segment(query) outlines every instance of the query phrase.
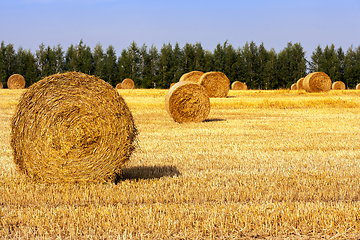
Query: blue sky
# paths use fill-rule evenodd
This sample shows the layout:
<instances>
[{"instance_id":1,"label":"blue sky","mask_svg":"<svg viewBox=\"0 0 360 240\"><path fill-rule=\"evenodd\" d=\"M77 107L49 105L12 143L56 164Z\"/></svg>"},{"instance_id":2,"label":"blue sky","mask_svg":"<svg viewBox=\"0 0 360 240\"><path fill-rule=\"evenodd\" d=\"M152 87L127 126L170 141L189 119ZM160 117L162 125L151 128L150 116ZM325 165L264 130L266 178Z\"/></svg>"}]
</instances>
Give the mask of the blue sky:
<instances>
[{"instance_id":1,"label":"blue sky","mask_svg":"<svg viewBox=\"0 0 360 240\"><path fill-rule=\"evenodd\" d=\"M109 45L113 45L118 55L134 41L141 47L144 43L149 47L154 44L159 50L163 44L171 43L173 47L177 41L182 48L187 43L201 43L204 49L213 51L218 43L223 44L226 40L236 48L244 46L246 42L254 41L258 46L263 42L267 50L274 48L276 52L281 51L289 42L302 44L308 58L318 45L323 46L334 44L336 48L341 46L345 52L352 44L355 48L360 46L360 0L304 0L300 1L284 0L275 0L271 1L259 0L246 1L238 0L184 0L178 1L162 0L14 0L2 0L0 4L0 41L14 44L15 49L21 47L35 52L41 43L51 47L60 44L65 51L72 44L77 45L82 38L84 43L92 48L98 43L102 44L104 51Z\"/></svg>"}]
</instances>

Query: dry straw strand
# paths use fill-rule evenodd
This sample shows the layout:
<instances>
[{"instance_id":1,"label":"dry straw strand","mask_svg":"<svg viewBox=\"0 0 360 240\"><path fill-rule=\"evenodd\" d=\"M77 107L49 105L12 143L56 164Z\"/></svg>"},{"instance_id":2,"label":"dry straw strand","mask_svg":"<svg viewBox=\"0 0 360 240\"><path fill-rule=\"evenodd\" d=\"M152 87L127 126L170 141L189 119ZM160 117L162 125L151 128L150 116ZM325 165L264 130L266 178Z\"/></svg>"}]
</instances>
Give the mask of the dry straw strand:
<instances>
[{"instance_id":1,"label":"dry straw strand","mask_svg":"<svg viewBox=\"0 0 360 240\"><path fill-rule=\"evenodd\" d=\"M326 73L322 72L315 72L308 74L305 78L303 84L304 89L308 92L325 92L330 91L332 83L330 78Z\"/></svg>"},{"instance_id":2,"label":"dry straw strand","mask_svg":"<svg viewBox=\"0 0 360 240\"><path fill-rule=\"evenodd\" d=\"M297 83L295 83L291 85L291 90L298 90Z\"/></svg>"},{"instance_id":3,"label":"dry straw strand","mask_svg":"<svg viewBox=\"0 0 360 240\"><path fill-rule=\"evenodd\" d=\"M230 89L230 82L226 75L224 73L220 72L207 72L202 75L200 79L200 85L202 85L206 90L209 96L209 97L216 98L226 97Z\"/></svg>"},{"instance_id":4,"label":"dry straw strand","mask_svg":"<svg viewBox=\"0 0 360 240\"><path fill-rule=\"evenodd\" d=\"M179 81L181 82L182 81L188 81L196 83L199 83L200 81L201 76L204 74L202 71L192 71L187 73L186 73L182 75Z\"/></svg>"},{"instance_id":5,"label":"dry straw strand","mask_svg":"<svg viewBox=\"0 0 360 240\"><path fill-rule=\"evenodd\" d=\"M16 108L16 112L12 119L11 132L11 146L13 150L14 161L19 171L24 173L33 181L54 183L63 182L99 182L114 181L135 148L135 141L137 132L132 115L124 100L112 86L99 78L76 72L66 72L68 73L51 75L35 83L22 95Z\"/></svg>"},{"instance_id":6,"label":"dry straw strand","mask_svg":"<svg viewBox=\"0 0 360 240\"><path fill-rule=\"evenodd\" d=\"M115 88L118 89L122 89L122 83L118 83Z\"/></svg>"},{"instance_id":7,"label":"dry straw strand","mask_svg":"<svg viewBox=\"0 0 360 240\"><path fill-rule=\"evenodd\" d=\"M248 89L246 84L242 82L238 81L234 81L231 85L231 89L234 90L246 90Z\"/></svg>"},{"instance_id":8,"label":"dry straw strand","mask_svg":"<svg viewBox=\"0 0 360 240\"><path fill-rule=\"evenodd\" d=\"M123 80L121 84L122 89L134 89L134 85L135 87L133 80L129 78L127 78Z\"/></svg>"},{"instance_id":9,"label":"dry straw strand","mask_svg":"<svg viewBox=\"0 0 360 240\"><path fill-rule=\"evenodd\" d=\"M9 89L24 89L25 87L25 80L23 76L19 74L13 74L8 78L7 85Z\"/></svg>"},{"instance_id":10,"label":"dry straw strand","mask_svg":"<svg viewBox=\"0 0 360 240\"><path fill-rule=\"evenodd\" d=\"M303 86L303 82L305 78L300 78L297 82L296 84L297 88L297 90L303 90L304 89Z\"/></svg>"},{"instance_id":11,"label":"dry straw strand","mask_svg":"<svg viewBox=\"0 0 360 240\"><path fill-rule=\"evenodd\" d=\"M206 91L203 87L198 84L191 82L182 81L175 84L167 93L165 99L167 113L172 117L175 122L183 123L184 122L201 122L206 119L210 112L210 100L208 95Z\"/></svg>"},{"instance_id":12,"label":"dry straw strand","mask_svg":"<svg viewBox=\"0 0 360 240\"><path fill-rule=\"evenodd\" d=\"M344 82L340 81L335 81L332 85L332 90L345 90L346 87Z\"/></svg>"}]
</instances>

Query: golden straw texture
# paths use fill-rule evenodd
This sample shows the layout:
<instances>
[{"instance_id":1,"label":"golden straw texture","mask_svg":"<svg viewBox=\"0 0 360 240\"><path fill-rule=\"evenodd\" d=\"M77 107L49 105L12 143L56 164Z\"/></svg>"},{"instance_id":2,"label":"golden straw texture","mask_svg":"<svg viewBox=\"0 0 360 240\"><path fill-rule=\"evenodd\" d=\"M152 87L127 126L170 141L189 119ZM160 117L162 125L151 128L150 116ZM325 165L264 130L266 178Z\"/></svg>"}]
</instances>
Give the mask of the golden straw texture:
<instances>
[{"instance_id":1,"label":"golden straw texture","mask_svg":"<svg viewBox=\"0 0 360 240\"><path fill-rule=\"evenodd\" d=\"M248 89L246 84L242 82L238 81L234 81L231 85L231 89L234 90L246 90Z\"/></svg>"},{"instance_id":2,"label":"golden straw texture","mask_svg":"<svg viewBox=\"0 0 360 240\"><path fill-rule=\"evenodd\" d=\"M170 89L171 88L177 83L175 82L176 83L171 83L170 85Z\"/></svg>"},{"instance_id":3,"label":"golden straw texture","mask_svg":"<svg viewBox=\"0 0 360 240\"><path fill-rule=\"evenodd\" d=\"M23 76L19 74L14 74L10 76L7 82L7 87L10 89L24 89L25 87L25 80Z\"/></svg>"},{"instance_id":4,"label":"golden straw texture","mask_svg":"<svg viewBox=\"0 0 360 240\"><path fill-rule=\"evenodd\" d=\"M175 122L183 123L184 122L201 122L206 119L210 112L210 100L206 91L203 87L198 84L191 82L182 81L175 84L168 92L165 97L166 107L168 114L172 117Z\"/></svg>"},{"instance_id":5,"label":"golden straw texture","mask_svg":"<svg viewBox=\"0 0 360 240\"><path fill-rule=\"evenodd\" d=\"M207 72L202 75L200 79L200 85L202 85L206 90L209 96L210 97L217 98L226 97L230 89L230 82L229 80L225 74L221 72Z\"/></svg>"},{"instance_id":6,"label":"golden straw texture","mask_svg":"<svg viewBox=\"0 0 360 240\"><path fill-rule=\"evenodd\" d=\"M360 90L360 83L358 84L357 84L355 89L358 90Z\"/></svg>"},{"instance_id":7,"label":"golden straw texture","mask_svg":"<svg viewBox=\"0 0 360 240\"><path fill-rule=\"evenodd\" d=\"M186 73L182 75L179 81L188 81L196 83L199 83L201 77L204 73L200 71L193 71Z\"/></svg>"},{"instance_id":8,"label":"golden straw texture","mask_svg":"<svg viewBox=\"0 0 360 240\"><path fill-rule=\"evenodd\" d=\"M308 92L325 92L330 91L332 83L330 78L326 73L322 72L313 72L315 73L308 74L305 78L303 84L304 89Z\"/></svg>"},{"instance_id":9,"label":"golden straw texture","mask_svg":"<svg viewBox=\"0 0 360 240\"><path fill-rule=\"evenodd\" d=\"M345 83L341 81L337 81L333 83L332 86L332 90L345 90L346 88Z\"/></svg>"},{"instance_id":10,"label":"golden straw texture","mask_svg":"<svg viewBox=\"0 0 360 240\"><path fill-rule=\"evenodd\" d=\"M304 89L303 86L303 82L305 78L300 78L297 82L296 84L297 88L297 90L303 90Z\"/></svg>"},{"instance_id":11,"label":"golden straw texture","mask_svg":"<svg viewBox=\"0 0 360 240\"><path fill-rule=\"evenodd\" d=\"M295 83L291 85L291 90L298 90L297 83Z\"/></svg>"},{"instance_id":12,"label":"golden straw texture","mask_svg":"<svg viewBox=\"0 0 360 240\"><path fill-rule=\"evenodd\" d=\"M134 87L134 83L132 79L127 78L123 80L121 84L122 89L133 89Z\"/></svg>"},{"instance_id":13,"label":"golden straw texture","mask_svg":"<svg viewBox=\"0 0 360 240\"><path fill-rule=\"evenodd\" d=\"M122 89L122 83L118 83L115 88L118 89Z\"/></svg>"},{"instance_id":14,"label":"golden straw texture","mask_svg":"<svg viewBox=\"0 0 360 240\"><path fill-rule=\"evenodd\" d=\"M137 134L132 115L124 100L112 86L99 78L76 72L70 72L62 74L56 74L45 78L32 85L21 97L12 120L11 131L11 146L13 150L14 161L19 170L35 181L52 183L61 182L99 182L114 181L123 166L129 159L135 147L134 142Z\"/></svg>"}]
</instances>

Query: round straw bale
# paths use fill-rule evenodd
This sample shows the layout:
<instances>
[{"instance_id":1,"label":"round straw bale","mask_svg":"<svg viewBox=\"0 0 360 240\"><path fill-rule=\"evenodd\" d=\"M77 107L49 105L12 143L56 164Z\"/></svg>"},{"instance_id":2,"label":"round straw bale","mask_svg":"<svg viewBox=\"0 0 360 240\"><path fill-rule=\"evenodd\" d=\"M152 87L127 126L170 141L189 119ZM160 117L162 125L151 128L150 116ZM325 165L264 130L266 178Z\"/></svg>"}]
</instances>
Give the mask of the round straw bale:
<instances>
[{"instance_id":1,"label":"round straw bale","mask_svg":"<svg viewBox=\"0 0 360 240\"><path fill-rule=\"evenodd\" d=\"M99 78L76 72L67 72L67 73L51 75L33 84L21 97L12 120L11 129L11 146L13 150L14 161L19 171L25 173L29 178L39 182L57 183L62 182L99 182L114 181L129 158L134 149L137 132L132 115L124 100L112 86Z\"/></svg>"},{"instance_id":2,"label":"round straw bale","mask_svg":"<svg viewBox=\"0 0 360 240\"><path fill-rule=\"evenodd\" d=\"M298 90L297 83L295 83L291 85L291 90Z\"/></svg>"},{"instance_id":3,"label":"round straw bale","mask_svg":"<svg viewBox=\"0 0 360 240\"><path fill-rule=\"evenodd\" d=\"M24 89L25 87L25 80L23 76L19 74L13 74L8 78L7 85L9 89Z\"/></svg>"},{"instance_id":4,"label":"round straw bale","mask_svg":"<svg viewBox=\"0 0 360 240\"><path fill-rule=\"evenodd\" d=\"M234 81L231 85L231 89L234 90L246 90L248 89L246 84L242 82L238 81Z\"/></svg>"},{"instance_id":5,"label":"round straw bale","mask_svg":"<svg viewBox=\"0 0 360 240\"><path fill-rule=\"evenodd\" d=\"M170 85L170 89L172 87L177 83L175 82L176 83L171 83Z\"/></svg>"},{"instance_id":6,"label":"round straw bale","mask_svg":"<svg viewBox=\"0 0 360 240\"><path fill-rule=\"evenodd\" d=\"M360 90L360 83L356 85L356 90Z\"/></svg>"},{"instance_id":7,"label":"round straw bale","mask_svg":"<svg viewBox=\"0 0 360 240\"><path fill-rule=\"evenodd\" d=\"M201 122L205 120L209 114L210 110L210 100L208 95L206 91L203 87L198 84L191 82L182 81L175 84L168 92L165 97L166 107L168 114L172 117L175 122L183 123L184 122Z\"/></svg>"},{"instance_id":8,"label":"round straw bale","mask_svg":"<svg viewBox=\"0 0 360 240\"><path fill-rule=\"evenodd\" d=\"M344 82L340 81L335 81L332 85L332 90L345 90L346 87Z\"/></svg>"},{"instance_id":9,"label":"round straw bale","mask_svg":"<svg viewBox=\"0 0 360 240\"><path fill-rule=\"evenodd\" d=\"M220 72L207 72L202 75L200 79L200 85L202 85L206 90L210 98L211 97L226 97L230 89L230 82L226 75L224 73Z\"/></svg>"},{"instance_id":10,"label":"round straw bale","mask_svg":"<svg viewBox=\"0 0 360 240\"><path fill-rule=\"evenodd\" d=\"M1 81L0 83L0 89L4 88L3 87L3 85Z\"/></svg>"},{"instance_id":11,"label":"round straw bale","mask_svg":"<svg viewBox=\"0 0 360 240\"><path fill-rule=\"evenodd\" d=\"M314 72L312 73L307 75L304 80L303 82L303 86L306 91L309 92L323 92L330 91L332 83L330 78L326 73L322 72Z\"/></svg>"},{"instance_id":12,"label":"round straw bale","mask_svg":"<svg viewBox=\"0 0 360 240\"><path fill-rule=\"evenodd\" d=\"M122 89L133 89L134 87L134 83L132 79L128 78L127 78L123 80L121 84Z\"/></svg>"},{"instance_id":13,"label":"round straw bale","mask_svg":"<svg viewBox=\"0 0 360 240\"><path fill-rule=\"evenodd\" d=\"M118 83L115 88L118 89L122 89L122 83Z\"/></svg>"},{"instance_id":14,"label":"round straw bale","mask_svg":"<svg viewBox=\"0 0 360 240\"><path fill-rule=\"evenodd\" d=\"M201 77L204 73L200 71L193 71L186 73L182 75L179 81L188 81L192 82L199 83Z\"/></svg>"},{"instance_id":15,"label":"round straw bale","mask_svg":"<svg viewBox=\"0 0 360 240\"><path fill-rule=\"evenodd\" d=\"M303 90L304 89L303 86L303 82L305 78L300 78L297 82L296 84L297 88L297 90Z\"/></svg>"}]
</instances>

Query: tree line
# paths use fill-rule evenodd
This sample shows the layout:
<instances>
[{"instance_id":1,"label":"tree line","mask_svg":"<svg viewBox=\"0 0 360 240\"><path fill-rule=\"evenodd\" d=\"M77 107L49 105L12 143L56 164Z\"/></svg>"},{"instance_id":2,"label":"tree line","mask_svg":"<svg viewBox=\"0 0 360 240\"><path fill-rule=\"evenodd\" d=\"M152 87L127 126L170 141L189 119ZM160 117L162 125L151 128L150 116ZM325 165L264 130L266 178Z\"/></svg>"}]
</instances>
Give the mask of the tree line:
<instances>
[{"instance_id":1,"label":"tree line","mask_svg":"<svg viewBox=\"0 0 360 240\"><path fill-rule=\"evenodd\" d=\"M337 50L333 44L324 48L318 46L312 53L310 61L306 59L304 50L300 43L288 43L286 47L278 53L273 49L267 50L262 42L258 47L253 41L241 47L235 48L226 41L222 44L218 44L212 52L203 48L201 43L191 44L187 43L181 48L177 42L173 47L169 42L158 49L153 45L149 47L145 45L139 46L133 41L128 48L122 50L118 58L112 44L105 49L99 43L92 49L81 40L77 45L72 45L65 50L60 44L52 47L41 44L35 53L20 47L15 51L13 44L6 44L2 42L0 48L0 80L6 88L7 78L16 73L23 75L26 80L26 87L47 76L68 71L79 71L91 75L95 75L115 86L126 78L131 78L137 88L169 88L170 84L179 80L182 74L195 70L204 72L217 71L225 73L231 82L238 81L246 83L249 89L273 89L288 88L299 79L311 72L320 71L327 73L333 81L343 81L348 88L355 88L356 84L360 82L360 46L356 48L350 47L345 53L340 46Z\"/></svg>"}]
</instances>

